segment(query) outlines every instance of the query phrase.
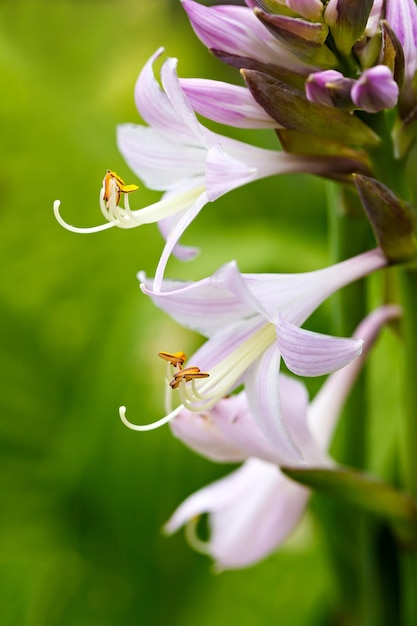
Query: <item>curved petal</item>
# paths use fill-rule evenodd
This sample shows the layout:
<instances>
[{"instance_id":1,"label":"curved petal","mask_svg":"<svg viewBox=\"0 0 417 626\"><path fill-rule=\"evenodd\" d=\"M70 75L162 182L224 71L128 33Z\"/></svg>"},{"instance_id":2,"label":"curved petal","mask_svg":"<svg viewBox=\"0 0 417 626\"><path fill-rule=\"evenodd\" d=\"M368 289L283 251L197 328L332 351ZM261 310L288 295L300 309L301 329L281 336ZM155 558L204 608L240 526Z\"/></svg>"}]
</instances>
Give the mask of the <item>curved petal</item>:
<instances>
[{"instance_id":1,"label":"curved petal","mask_svg":"<svg viewBox=\"0 0 417 626\"><path fill-rule=\"evenodd\" d=\"M255 423L250 413L245 392L241 393L220 400L210 411L197 413L186 410L181 411L178 415L170 424L174 435L195 451L212 460L223 462L236 462L245 460L250 457L256 457L273 463L277 461L274 449Z\"/></svg>"},{"instance_id":2,"label":"curved petal","mask_svg":"<svg viewBox=\"0 0 417 626\"><path fill-rule=\"evenodd\" d=\"M192 0L182 0L183 7L187 13L193 28L198 38L210 49L215 49L241 56L252 58L263 62L277 64L295 71L306 73L308 67L303 64L282 45L276 39L261 23L249 8L230 5L221 5L210 7L206 7Z\"/></svg>"},{"instance_id":3,"label":"curved petal","mask_svg":"<svg viewBox=\"0 0 417 626\"><path fill-rule=\"evenodd\" d=\"M185 261L190 260L196 257L201 250L197 247L187 246L177 243L172 250L173 255L180 260ZM168 217L158 222L158 227L164 239L166 240L169 234L173 229L175 225L182 217L188 209L186 209L176 214ZM168 192L163 196L163 200L169 198L171 194L176 192Z\"/></svg>"},{"instance_id":4,"label":"curved petal","mask_svg":"<svg viewBox=\"0 0 417 626\"><path fill-rule=\"evenodd\" d=\"M295 527L305 508L309 493L306 489L284 477L275 466L252 458L240 468L228 476L202 489L191 496L177 509L165 527L168 533L175 532L180 526L201 513L208 512L211 531L207 549L219 569L230 569L248 566L258 561L277 549Z\"/></svg>"},{"instance_id":5,"label":"curved petal","mask_svg":"<svg viewBox=\"0 0 417 626\"><path fill-rule=\"evenodd\" d=\"M215 276L192 283L182 283L165 280L162 285L163 291L156 291L153 286L153 280L147 279L144 274L140 274L142 292L151 297L156 306L167 312L172 317L182 325L206 336L210 336L238 320L247 318L253 315L253 309L228 290L217 286Z\"/></svg>"},{"instance_id":6,"label":"curved petal","mask_svg":"<svg viewBox=\"0 0 417 626\"><path fill-rule=\"evenodd\" d=\"M176 58L168 58L161 68L161 79L165 92L171 103L178 117L178 121L188 128L198 142L204 145L204 136L201 125L199 123L192 107L180 85L176 70L178 62Z\"/></svg>"},{"instance_id":7,"label":"curved petal","mask_svg":"<svg viewBox=\"0 0 417 626\"><path fill-rule=\"evenodd\" d=\"M210 79L180 79L181 88L187 96L194 110L201 115L209 119L232 127L253 129L260 128L278 128L277 122L265 112L263 108L258 104L248 88Z\"/></svg>"},{"instance_id":8,"label":"curved petal","mask_svg":"<svg viewBox=\"0 0 417 626\"><path fill-rule=\"evenodd\" d=\"M302 454L293 440L288 426L284 421L281 406L279 382L280 354L276 345L271 345L248 371L245 377L245 388L250 409L254 419L274 447L280 465L300 465L303 461Z\"/></svg>"},{"instance_id":9,"label":"curved petal","mask_svg":"<svg viewBox=\"0 0 417 626\"><path fill-rule=\"evenodd\" d=\"M207 195L204 191L195 201L191 207L183 212L180 218L175 223L171 231L166 238L166 243L157 266L153 287L155 291L160 291L162 285L165 269L170 256L177 245L180 238L188 226L195 218L208 201Z\"/></svg>"},{"instance_id":10,"label":"curved petal","mask_svg":"<svg viewBox=\"0 0 417 626\"><path fill-rule=\"evenodd\" d=\"M318 376L330 373L348 364L360 355L362 349L363 341L359 339L339 338L318 333L303 329L287 321L280 315L277 322L277 338L280 351L287 366L293 373L302 376Z\"/></svg>"},{"instance_id":11,"label":"curved petal","mask_svg":"<svg viewBox=\"0 0 417 626\"><path fill-rule=\"evenodd\" d=\"M149 189L164 190L174 189L188 179L194 179L198 182L198 177L204 176L206 165L207 150L198 145L182 145L151 127L132 124L125 124L117 126L117 140L118 148L127 163L132 170L145 184Z\"/></svg>"},{"instance_id":12,"label":"curved petal","mask_svg":"<svg viewBox=\"0 0 417 626\"><path fill-rule=\"evenodd\" d=\"M192 137L192 132L187 125L182 123L178 114L167 96L161 88L154 75L153 66L156 59L164 52L164 48L159 48L151 57L147 62L141 71L135 85L134 94L135 102L138 110L143 119L152 127L159 130L165 135L169 135L179 140L183 140Z\"/></svg>"},{"instance_id":13,"label":"curved petal","mask_svg":"<svg viewBox=\"0 0 417 626\"><path fill-rule=\"evenodd\" d=\"M249 166L243 162L231 156L224 151L220 145L211 148L208 153L206 163L206 174L205 178L207 193L209 200L213 201L223 195L236 188L246 184L257 178L257 167Z\"/></svg>"},{"instance_id":14,"label":"curved petal","mask_svg":"<svg viewBox=\"0 0 417 626\"><path fill-rule=\"evenodd\" d=\"M269 321L275 323L279 314L293 324L301 325L318 306L330 295L342 287L362 277L387 265L387 260L379 249L375 249L347 260L317 271L294 274L242 274L248 288L256 299L261 303L267 313Z\"/></svg>"}]
</instances>

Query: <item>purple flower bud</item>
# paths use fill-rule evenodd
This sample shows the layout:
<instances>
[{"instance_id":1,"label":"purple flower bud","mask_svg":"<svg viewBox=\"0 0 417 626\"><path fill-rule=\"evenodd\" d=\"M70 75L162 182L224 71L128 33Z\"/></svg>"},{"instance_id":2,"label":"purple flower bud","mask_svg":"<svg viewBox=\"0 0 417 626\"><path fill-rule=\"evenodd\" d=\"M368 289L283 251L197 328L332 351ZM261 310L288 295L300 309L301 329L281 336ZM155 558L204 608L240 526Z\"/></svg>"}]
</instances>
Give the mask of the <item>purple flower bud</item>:
<instances>
[{"instance_id":1,"label":"purple flower bud","mask_svg":"<svg viewBox=\"0 0 417 626\"><path fill-rule=\"evenodd\" d=\"M383 65L378 65L363 72L361 76L354 84L351 91L351 98L357 108L373 113L394 107L397 102L399 89L389 68Z\"/></svg>"},{"instance_id":2,"label":"purple flower bud","mask_svg":"<svg viewBox=\"0 0 417 626\"><path fill-rule=\"evenodd\" d=\"M353 81L344 77L340 72L333 70L311 73L306 82L306 95L308 100L314 103L340 107L349 107L352 103L350 97L350 93Z\"/></svg>"}]
</instances>

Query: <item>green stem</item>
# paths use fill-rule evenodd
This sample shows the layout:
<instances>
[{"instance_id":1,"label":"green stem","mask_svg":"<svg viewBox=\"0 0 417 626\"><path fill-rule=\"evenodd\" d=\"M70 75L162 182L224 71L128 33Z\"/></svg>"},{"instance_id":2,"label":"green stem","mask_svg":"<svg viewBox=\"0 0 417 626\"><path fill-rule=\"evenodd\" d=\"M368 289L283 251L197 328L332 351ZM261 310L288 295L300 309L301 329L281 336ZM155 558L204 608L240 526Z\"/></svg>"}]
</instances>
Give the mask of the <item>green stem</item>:
<instances>
[{"instance_id":1,"label":"green stem","mask_svg":"<svg viewBox=\"0 0 417 626\"><path fill-rule=\"evenodd\" d=\"M400 440L400 452L402 481L405 489L417 499L417 386L416 382L417 366L417 268L404 268L400 270L401 276L400 281L402 292L404 346L405 352L404 358L405 370L403 377L404 383L404 402L405 408L401 427ZM414 548L404 551L402 559L402 626L415 626L417 621L417 552Z\"/></svg>"},{"instance_id":2,"label":"green stem","mask_svg":"<svg viewBox=\"0 0 417 626\"><path fill-rule=\"evenodd\" d=\"M329 537L331 553L340 586L340 597L344 603L344 611L348 623L370 626L389 626L384 613L385 599L382 593L382 583L378 566L376 540L378 531L377 524L366 513L348 508L329 500L325 504L326 521L329 525ZM332 247L332 261L336 262L368 249L372 244L372 235L358 198L353 190L332 186L329 190L329 207L330 239ZM365 373L362 373L350 395L338 427L332 451L339 462L366 470L367 460L367 397ZM349 336L366 314L367 292L365 281L359 281L337 293L333 301L336 334Z\"/></svg>"}]
</instances>

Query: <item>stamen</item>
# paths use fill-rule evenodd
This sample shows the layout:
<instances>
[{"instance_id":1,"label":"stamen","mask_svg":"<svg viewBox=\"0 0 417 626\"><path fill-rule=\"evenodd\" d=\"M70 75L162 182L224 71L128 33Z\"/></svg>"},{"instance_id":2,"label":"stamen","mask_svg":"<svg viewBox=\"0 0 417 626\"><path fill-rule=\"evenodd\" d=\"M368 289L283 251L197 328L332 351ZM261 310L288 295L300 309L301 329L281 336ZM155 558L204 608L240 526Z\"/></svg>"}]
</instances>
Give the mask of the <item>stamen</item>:
<instances>
[{"instance_id":1,"label":"stamen","mask_svg":"<svg viewBox=\"0 0 417 626\"><path fill-rule=\"evenodd\" d=\"M187 358L184 352L180 351L178 352L173 353L163 352L159 352L158 355L161 358L169 362L172 366L176 367L177 365L182 370L182 366Z\"/></svg>"},{"instance_id":2,"label":"stamen","mask_svg":"<svg viewBox=\"0 0 417 626\"><path fill-rule=\"evenodd\" d=\"M117 173L108 169L103 180L103 190L104 188L103 199L107 208L110 208L110 203L113 197L115 201L116 206L120 205L119 204L120 198L122 193L130 193L140 188L134 184L127 185L121 177L116 174Z\"/></svg>"},{"instance_id":3,"label":"stamen","mask_svg":"<svg viewBox=\"0 0 417 626\"><path fill-rule=\"evenodd\" d=\"M172 379L169 383L172 389L178 389L182 381L186 383L196 379L206 378L210 376L209 373L201 372L199 368L195 366L192 366L184 369L181 369L175 373Z\"/></svg>"},{"instance_id":4,"label":"stamen","mask_svg":"<svg viewBox=\"0 0 417 626\"><path fill-rule=\"evenodd\" d=\"M126 407L124 406L119 407L119 415L121 420L125 426L132 430L137 431L148 431L156 429L168 423L176 417L184 407L180 405L170 413L164 417L152 423L144 425L139 425L131 423L126 417Z\"/></svg>"}]
</instances>

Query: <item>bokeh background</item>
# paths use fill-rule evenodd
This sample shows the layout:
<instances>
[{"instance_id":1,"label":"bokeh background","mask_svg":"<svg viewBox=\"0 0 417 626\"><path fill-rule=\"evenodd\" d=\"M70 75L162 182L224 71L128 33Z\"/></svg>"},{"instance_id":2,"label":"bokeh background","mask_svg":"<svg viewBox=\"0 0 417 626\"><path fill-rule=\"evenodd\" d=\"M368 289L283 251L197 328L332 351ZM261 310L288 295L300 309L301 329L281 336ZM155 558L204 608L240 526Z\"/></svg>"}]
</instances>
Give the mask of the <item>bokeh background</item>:
<instances>
[{"instance_id":1,"label":"bokeh background","mask_svg":"<svg viewBox=\"0 0 417 626\"><path fill-rule=\"evenodd\" d=\"M160 528L184 496L231 470L200 458L173 438L168 427L146 434L132 433L119 422L118 406L126 403L130 420L145 423L162 416L164 364L155 357L159 349L192 351L202 340L178 327L140 294L135 274L141 269L152 275L163 245L156 226L82 236L65 231L53 219L52 202L61 199L63 215L73 224L89 226L101 222L97 197L106 168L116 170L128 182L136 182L116 149L115 126L122 122L140 122L133 100L133 87L141 67L159 45L180 59L179 72L181 76L203 76L238 81L238 74L212 57L197 40L177 0L0 0L1 139L0 204L1 427L0 438L0 623L5 626L129 626L168 625L323 625L325 612L333 600L333 583L322 532L310 514L284 548L254 568L214 575L208 559L191 551L181 533L166 539ZM323 182L311 177L284 177L252 184L206 207L183 239L203 250L192 264L169 263L169 276L200 279L235 257L243 271L303 271L323 266L328 260ZM272 132L234 133L269 148L276 144ZM133 207L145 206L160 196L142 188L130 198ZM316 330L326 330L327 308L315 315Z\"/></svg>"}]
</instances>

